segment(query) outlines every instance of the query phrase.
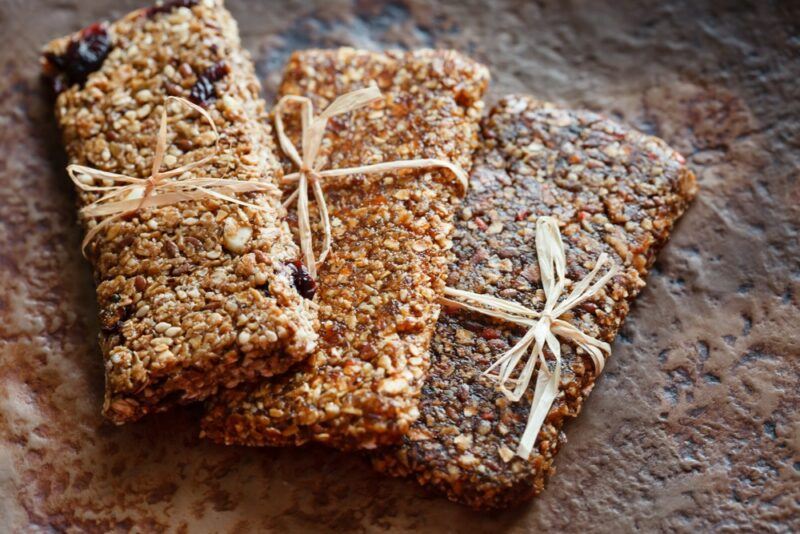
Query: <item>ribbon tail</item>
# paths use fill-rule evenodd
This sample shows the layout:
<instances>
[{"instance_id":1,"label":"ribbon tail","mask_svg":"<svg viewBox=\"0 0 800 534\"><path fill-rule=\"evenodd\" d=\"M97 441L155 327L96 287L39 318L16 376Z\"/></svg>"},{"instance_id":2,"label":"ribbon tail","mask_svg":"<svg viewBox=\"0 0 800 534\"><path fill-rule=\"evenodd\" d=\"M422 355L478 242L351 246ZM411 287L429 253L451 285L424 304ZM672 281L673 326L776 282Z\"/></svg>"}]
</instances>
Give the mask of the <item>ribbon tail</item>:
<instances>
[{"instance_id":1,"label":"ribbon tail","mask_svg":"<svg viewBox=\"0 0 800 534\"><path fill-rule=\"evenodd\" d=\"M493 317L524 326L531 327L535 324L535 320L522 317L502 311L484 308L468 302L462 302L458 300L451 299L445 296L439 297L439 302L447 305Z\"/></svg>"},{"instance_id":2,"label":"ribbon tail","mask_svg":"<svg viewBox=\"0 0 800 534\"><path fill-rule=\"evenodd\" d=\"M538 218L536 228L536 243L537 259L539 264L543 288L548 302L556 302L560 294L559 288L563 288L563 284L557 284L565 278L565 268L566 262L563 244L557 220L552 217L545 216Z\"/></svg>"},{"instance_id":3,"label":"ribbon tail","mask_svg":"<svg viewBox=\"0 0 800 534\"><path fill-rule=\"evenodd\" d=\"M135 212L141 207L144 199L144 189L139 186L129 186L133 188L123 191L126 195L122 200L118 200L111 202L103 202L97 201L90 204L79 210L80 214L86 217L104 217L122 213ZM99 200L106 200L105 196L104 198Z\"/></svg>"},{"instance_id":4,"label":"ribbon tail","mask_svg":"<svg viewBox=\"0 0 800 534\"><path fill-rule=\"evenodd\" d=\"M320 264L324 262L331 248L332 234L330 219L326 200L319 180L314 180L313 185L313 189L315 198L319 211L320 220L322 224L324 234L322 247L317 262Z\"/></svg>"},{"instance_id":5,"label":"ribbon tail","mask_svg":"<svg viewBox=\"0 0 800 534\"><path fill-rule=\"evenodd\" d=\"M197 190L202 191L208 195L227 202L246 207L259 211L263 211L267 209L267 208L243 201L237 199L233 197L201 186L197 186Z\"/></svg>"},{"instance_id":6,"label":"ribbon tail","mask_svg":"<svg viewBox=\"0 0 800 534\"><path fill-rule=\"evenodd\" d=\"M608 260L607 254L603 253L598 259L594 268L590 273L575 285L571 293L557 306L557 311L553 314L558 316L569 310L574 308L595 295L618 273L618 266L612 263L607 272L602 276L598 280L594 281L602 268Z\"/></svg>"},{"instance_id":7,"label":"ribbon tail","mask_svg":"<svg viewBox=\"0 0 800 534\"><path fill-rule=\"evenodd\" d=\"M523 397L529 385L538 359L538 355L542 352L538 345L534 345L531 351L523 369L520 373L513 390L509 391L504 385L501 385L501 391L512 401L517 402ZM513 369L506 371L509 376Z\"/></svg>"},{"instance_id":8,"label":"ribbon tail","mask_svg":"<svg viewBox=\"0 0 800 534\"><path fill-rule=\"evenodd\" d=\"M591 357L595 368L595 374L598 375L603 371L605 363L605 359L600 348L588 344L578 343Z\"/></svg>"},{"instance_id":9,"label":"ribbon tail","mask_svg":"<svg viewBox=\"0 0 800 534\"><path fill-rule=\"evenodd\" d=\"M214 159L215 155L212 153L193 162L185 164L177 168L159 173L159 176L164 179L179 176L194 169L202 166Z\"/></svg>"},{"instance_id":10,"label":"ribbon tail","mask_svg":"<svg viewBox=\"0 0 800 534\"><path fill-rule=\"evenodd\" d=\"M504 353L491 365L482 374L487 375L492 372L495 368L500 367L500 381L507 381L504 377L510 375L507 371L509 364L514 368L523 355L534 341L535 337L535 328L531 328L526 333L513 347Z\"/></svg>"},{"instance_id":11,"label":"ribbon tail","mask_svg":"<svg viewBox=\"0 0 800 534\"><path fill-rule=\"evenodd\" d=\"M468 188L468 175L462 168L445 160L428 158L424 159L400 160L360 166L320 171L319 175L323 177L331 177L342 176L352 174L372 174L381 173L398 170L413 169L438 168L443 168L448 170L454 174L464 193Z\"/></svg>"},{"instance_id":12,"label":"ribbon tail","mask_svg":"<svg viewBox=\"0 0 800 534\"><path fill-rule=\"evenodd\" d=\"M298 197L299 192L299 188L296 188L290 195L287 199L283 201L283 207L286 208L292 204Z\"/></svg>"},{"instance_id":13,"label":"ribbon tail","mask_svg":"<svg viewBox=\"0 0 800 534\"><path fill-rule=\"evenodd\" d=\"M338 97L320 114L319 118L326 122L330 117L355 110L382 99L382 95L380 89L374 85L353 91L345 94Z\"/></svg>"},{"instance_id":14,"label":"ribbon tail","mask_svg":"<svg viewBox=\"0 0 800 534\"><path fill-rule=\"evenodd\" d=\"M605 358L602 353L611 354L611 346L607 343L589 335L581 331L569 323L561 320L558 320L553 323L553 333L569 340L575 343L587 353L592 359L595 366L595 373L598 374L602 372L605 364Z\"/></svg>"},{"instance_id":15,"label":"ribbon tail","mask_svg":"<svg viewBox=\"0 0 800 534\"><path fill-rule=\"evenodd\" d=\"M156 138L156 146L153 158L151 174L155 183L158 181L160 168L165 154L166 148L167 122L167 116L166 101L162 107L159 129Z\"/></svg>"},{"instance_id":16,"label":"ribbon tail","mask_svg":"<svg viewBox=\"0 0 800 534\"><path fill-rule=\"evenodd\" d=\"M78 176L82 175L86 176L92 180L98 179L129 184L139 184L145 182L146 179L132 177L120 174L104 171L81 165L71 164L66 167L68 176L77 188L86 191L104 191L113 190L119 187L118 185L106 186L100 186L90 185L82 181Z\"/></svg>"},{"instance_id":17,"label":"ribbon tail","mask_svg":"<svg viewBox=\"0 0 800 534\"><path fill-rule=\"evenodd\" d=\"M560 381L560 366L557 366L553 373L544 373L540 368L537 378L534 396L526 427L521 438L516 452L517 456L527 460L530 456L541 428L550 409L558 394L558 385Z\"/></svg>"},{"instance_id":18,"label":"ribbon tail","mask_svg":"<svg viewBox=\"0 0 800 534\"><path fill-rule=\"evenodd\" d=\"M302 159L296 148L286 134L282 117L283 109L288 102L298 102L303 106L310 106L310 101L304 97L283 96L276 106L274 114L275 126L275 130L282 150L298 167L302 167Z\"/></svg>"},{"instance_id":19,"label":"ribbon tail","mask_svg":"<svg viewBox=\"0 0 800 534\"><path fill-rule=\"evenodd\" d=\"M300 180L298 188L298 203L297 207L298 221L298 228L300 240L300 245L304 258L305 265L308 270L311 277L316 279L316 263L313 248L309 211L308 188L308 183L307 179L304 175Z\"/></svg>"},{"instance_id":20,"label":"ribbon tail","mask_svg":"<svg viewBox=\"0 0 800 534\"><path fill-rule=\"evenodd\" d=\"M190 108L199 113L207 122L218 140L219 136L218 130L214 121L210 114L206 109L184 98L175 96L168 96L166 100L173 100Z\"/></svg>"},{"instance_id":21,"label":"ribbon tail","mask_svg":"<svg viewBox=\"0 0 800 534\"><path fill-rule=\"evenodd\" d=\"M489 306L496 309L490 311L500 311L518 314L524 317L528 316L533 319L537 318L541 315L537 312L513 301L504 300L485 294L480 294L448 287L445 287L444 292L445 297L453 297L459 299Z\"/></svg>"}]
</instances>

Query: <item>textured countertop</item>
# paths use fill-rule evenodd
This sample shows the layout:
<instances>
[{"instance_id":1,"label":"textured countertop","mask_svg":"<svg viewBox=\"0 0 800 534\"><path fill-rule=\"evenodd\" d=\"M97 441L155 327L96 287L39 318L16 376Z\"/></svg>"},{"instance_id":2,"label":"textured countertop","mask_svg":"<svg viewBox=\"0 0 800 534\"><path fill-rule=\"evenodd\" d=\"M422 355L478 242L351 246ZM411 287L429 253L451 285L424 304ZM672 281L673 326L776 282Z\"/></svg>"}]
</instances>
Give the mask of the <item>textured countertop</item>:
<instances>
[{"instance_id":1,"label":"textured countertop","mask_svg":"<svg viewBox=\"0 0 800 534\"><path fill-rule=\"evenodd\" d=\"M35 527L44 531L125 529L192 531L356 531L595 532L731 530L788 532L800 530L800 84L800 5L783 2L557 1L430 4L357 1L228 2L271 98L289 51L310 46L348 45L370 47L455 46L489 65L493 75L490 103L506 92L525 92L563 104L596 110L664 138L685 155L699 178L700 196L678 225L615 345L613 357L579 419L567 426L568 443L556 462L558 472L543 495L530 505L506 512L482 515L424 494L414 483L375 475L363 459L318 448L263 450L216 446L197 439L198 409L187 408L119 428L101 420L102 372L90 271L81 256L74 201L50 107L39 84L37 54L43 43L99 19L115 17L144 4L106 0L0 0L0 293L0 523L16 531Z\"/></svg>"}]
</instances>

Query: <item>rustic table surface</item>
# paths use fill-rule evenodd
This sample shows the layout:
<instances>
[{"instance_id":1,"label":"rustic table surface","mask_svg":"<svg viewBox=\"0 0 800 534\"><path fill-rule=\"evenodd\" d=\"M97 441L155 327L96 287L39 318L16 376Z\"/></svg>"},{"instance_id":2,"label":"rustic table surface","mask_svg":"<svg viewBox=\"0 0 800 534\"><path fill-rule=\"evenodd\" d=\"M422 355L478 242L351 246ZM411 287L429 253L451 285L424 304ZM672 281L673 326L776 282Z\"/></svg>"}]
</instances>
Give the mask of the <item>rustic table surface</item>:
<instances>
[{"instance_id":1,"label":"rustic table surface","mask_svg":"<svg viewBox=\"0 0 800 534\"><path fill-rule=\"evenodd\" d=\"M797 2L653 1L535 1L382 3L365 0L262 2L228 1L271 100L286 56L296 48L350 45L369 48L438 46L459 48L489 65L494 75L489 102L508 92L524 92L568 105L596 110L664 138L688 157L702 190L659 260L614 347L614 355L579 419L567 427L569 442L557 460L558 472L544 494L530 505L502 513L478 514L423 493L414 483L375 475L363 459L322 449L262 450L215 446L197 438L198 409L186 408L118 429L99 416L103 383L90 272L80 254L74 202L50 106L38 81L37 52L45 42L99 19L113 18L142 5L140 0L0 0L0 523L11 530L118 530L237 531L376 531L593 532L733 530L800 531L800 248L798 226L800 219L800 7Z\"/></svg>"}]
</instances>

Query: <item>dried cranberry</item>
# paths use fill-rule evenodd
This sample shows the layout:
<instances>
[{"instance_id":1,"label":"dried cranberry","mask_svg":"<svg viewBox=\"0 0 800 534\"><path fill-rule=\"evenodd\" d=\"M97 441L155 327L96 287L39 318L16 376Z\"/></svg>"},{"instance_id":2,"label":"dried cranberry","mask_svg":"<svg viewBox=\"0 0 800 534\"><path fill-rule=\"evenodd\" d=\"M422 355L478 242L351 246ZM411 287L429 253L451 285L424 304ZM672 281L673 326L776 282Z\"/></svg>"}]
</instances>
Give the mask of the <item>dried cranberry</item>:
<instances>
[{"instance_id":1,"label":"dried cranberry","mask_svg":"<svg viewBox=\"0 0 800 534\"><path fill-rule=\"evenodd\" d=\"M215 90L212 84L207 78L200 76L195 84L191 87L189 99L193 102L199 105L205 106L216 98Z\"/></svg>"},{"instance_id":2,"label":"dried cranberry","mask_svg":"<svg viewBox=\"0 0 800 534\"><path fill-rule=\"evenodd\" d=\"M90 73L97 71L102 65L112 47L111 40L104 23L95 23L85 28L78 37L70 41L64 54L59 56L52 53L44 54L49 70L48 76L52 81L53 88L57 94L65 89L68 85L77 83L83 84Z\"/></svg>"},{"instance_id":3,"label":"dried cranberry","mask_svg":"<svg viewBox=\"0 0 800 534\"><path fill-rule=\"evenodd\" d=\"M158 5L152 6L145 11L145 15L150 18L151 18L158 14L171 12L173 10L182 7L190 8L198 4L198 0L171 0Z\"/></svg>"},{"instance_id":4,"label":"dried cranberry","mask_svg":"<svg viewBox=\"0 0 800 534\"><path fill-rule=\"evenodd\" d=\"M203 74L203 76L213 83L220 80L226 76L230 72L230 68L228 64L224 61L219 61L207 69Z\"/></svg>"},{"instance_id":5,"label":"dried cranberry","mask_svg":"<svg viewBox=\"0 0 800 534\"><path fill-rule=\"evenodd\" d=\"M300 295L304 298L312 300L316 292L316 283L300 260L295 260L295 261L288 263L287 266L294 285Z\"/></svg>"},{"instance_id":6,"label":"dried cranberry","mask_svg":"<svg viewBox=\"0 0 800 534\"><path fill-rule=\"evenodd\" d=\"M223 60L216 63L207 69L200 75L190 91L190 99L196 104L204 106L216 99L217 95L213 83L219 81L230 72L230 68Z\"/></svg>"},{"instance_id":7,"label":"dried cranberry","mask_svg":"<svg viewBox=\"0 0 800 534\"><path fill-rule=\"evenodd\" d=\"M523 209L523 210L518 211L515 217L515 221L519 222L524 220L529 216L531 212L527 209Z\"/></svg>"},{"instance_id":8,"label":"dried cranberry","mask_svg":"<svg viewBox=\"0 0 800 534\"><path fill-rule=\"evenodd\" d=\"M69 78L72 83L83 83L89 74L99 69L111 49L111 42L105 26L99 23L95 23L82 31L79 39L71 41L64 56L64 67Z\"/></svg>"},{"instance_id":9,"label":"dried cranberry","mask_svg":"<svg viewBox=\"0 0 800 534\"><path fill-rule=\"evenodd\" d=\"M493 340L497 339L501 337L501 332L496 329L487 327L482 330L480 334L482 338L489 340Z\"/></svg>"}]
</instances>

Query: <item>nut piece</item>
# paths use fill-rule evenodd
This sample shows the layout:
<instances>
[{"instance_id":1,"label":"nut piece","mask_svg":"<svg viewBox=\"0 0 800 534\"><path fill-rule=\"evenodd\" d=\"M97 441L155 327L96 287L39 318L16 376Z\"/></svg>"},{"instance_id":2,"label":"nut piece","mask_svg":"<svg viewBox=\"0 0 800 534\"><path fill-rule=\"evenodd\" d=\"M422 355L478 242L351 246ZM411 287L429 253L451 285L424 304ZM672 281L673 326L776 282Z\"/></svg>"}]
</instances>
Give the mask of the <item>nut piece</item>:
<instances>
[{"instance_id":1,"label":"nut piece","mask_svg":"<svg viewBox=\"0 0 800 534\"><path fill-rule=\"evenodd\" d=\"M391 395L398 394L406 390L409 386L408 382L402 378L393 379L385 380L380 384L379 389L380 392Z\"/></svg>"},{"instance_id":2,"label":"nut piece","mask_svg":"<svg viewBox=\"0 0 800 534\"><path fill-rule=\"evenodd\" d=\"M247 250L247 245L253 233L251 226L241 225L241 227L233 217L228 217L225 221L223 236L225 248L234 253L241 254Z\"/></svg>"}]
</instances>

